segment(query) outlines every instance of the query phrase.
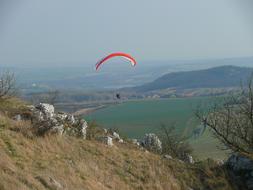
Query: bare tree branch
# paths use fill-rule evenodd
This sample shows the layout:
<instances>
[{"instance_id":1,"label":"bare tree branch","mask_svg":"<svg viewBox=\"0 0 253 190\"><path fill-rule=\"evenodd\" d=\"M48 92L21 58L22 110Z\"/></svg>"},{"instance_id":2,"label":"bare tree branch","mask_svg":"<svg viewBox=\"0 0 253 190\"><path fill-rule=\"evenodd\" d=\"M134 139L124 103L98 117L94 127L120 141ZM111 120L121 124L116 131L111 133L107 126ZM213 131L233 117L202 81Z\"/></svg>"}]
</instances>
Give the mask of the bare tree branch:
<instances>
[{"instance_id":1,"label":"bare tree branch","mask_svg":"<svg viewBox=\"0 0 253 190\"><path fill-rule=\"evenodd\" d=\"M35 93L31 95L31 101L33 104L44 103L48 103L54 105L57 101L59 97L60 91L56 90L51 90L51 91L43 93L39 93L37 94Z\"/></svg>"},{"instance_id":2,"label":"bare tree branch","mask_svg":"<svg viewBox=\"0 0 253 190\"><path fill-rule=\"evenodd\" d=\"M219 100L217 104L216 102L206 113L199 107L196 109L195 114L198 119L202 122L205 122L216 138L220 140L224 147L235 152L247 153L245 154L253 153L253 74L248 82L246 87L241 87L241 92L227 97L223 100Z\"/></svg>"},{"instance_id":3,"label":"bare tree branch","mask_svg":"<svg viewBox=\"0 0 253 190\"><path fill-rule=\"evenodd\" d=\"M163 124L161 124L161 132L160 136L162 141L163 147L162 153L164 154L168 154L174 157L176 157L180 159L184 159L187 155L191 154L193 150L192 150L191 146L187 143L187 138L185 137L181 137L175 133L175 124L173 123L167 126Z\"/></svg>"},{"instance_id":4,"label":"bare tree branch","mask_svg":"<svg viewBox=\"0 0 253 190\"><path fill-rule=\"evenodd\" d=\"M12 73L8 71L1 73L0 76L0 99L4 99L12 97L16 95L16 81L14 73Z\"/></svg>"}]
</instances>

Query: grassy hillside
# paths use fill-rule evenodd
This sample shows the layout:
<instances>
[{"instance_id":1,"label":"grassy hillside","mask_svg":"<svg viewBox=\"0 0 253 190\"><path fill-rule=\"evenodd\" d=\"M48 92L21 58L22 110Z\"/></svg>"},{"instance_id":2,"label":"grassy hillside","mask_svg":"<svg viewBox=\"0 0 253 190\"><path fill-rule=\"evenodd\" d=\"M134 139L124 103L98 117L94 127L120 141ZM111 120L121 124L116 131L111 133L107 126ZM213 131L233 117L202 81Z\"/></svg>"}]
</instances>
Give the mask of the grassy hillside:
<instances>
[{"instance_id":1,"label":"grassy hillside","mask_svg":"<svg viewBox=\"0 0 253 190\"><path fill-rule=\"evenodd\" d=\"M18 111L23 106L14 106L9 107L5 104L5 108L1 107L0 122L0 189L20 189L45 189L49 190L58 189L88 189L92 190L121 189L141 189L145 190L166 189L187 189L191 188L196 189L232 189L231 184L224 169L211 161L201 162L191 165L175 160L167 160L158 155L141 150L128 143L122 144L116 144L112 147L108 147L95 141L80 139L68 136L62 136L50 135L43 137L38 137L33 135L26 129L32 123L13 120L9 117L13 110Z\"/></svg>"},{"instance_id":2,"label":"grassy hillside","mask_svg":"<svg viewBox=\"0 0 253 190\"><path fill-rule=\"evenodd\" d=\"M234 87L240 85L240 81L244 81L248 79L253 70L252 68L241 67L231 66L220 66L222 67L217 67L209 69L193 71L181 72L176 72L167 74L161 77L150 83L140 86L134 88L134 90L141 92L151 91L169 88L183 89L202 88L215 88Z\"/></svg>"}]
</instances>

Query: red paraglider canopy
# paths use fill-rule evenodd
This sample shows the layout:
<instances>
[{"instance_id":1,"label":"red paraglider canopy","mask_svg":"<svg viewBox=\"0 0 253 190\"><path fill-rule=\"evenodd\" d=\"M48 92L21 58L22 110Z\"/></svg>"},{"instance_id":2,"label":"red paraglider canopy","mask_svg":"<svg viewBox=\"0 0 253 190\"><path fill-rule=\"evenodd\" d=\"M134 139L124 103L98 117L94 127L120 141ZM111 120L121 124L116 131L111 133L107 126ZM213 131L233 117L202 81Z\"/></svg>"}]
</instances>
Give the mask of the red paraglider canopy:
<instances>
[{"instance_id":1,"label":"red paraglider canopy","mask_svg":"<svg viewBox=\"0 0 253 190\"><path fill-rule=\"evenodd\" d=\"M113 53L108 55L108 56L105 57L96 64L96 70L98 70L101 65L108 60L114 57L122 57L126 59L131 62L131 63L134 67L137 63L135 59L130 55L125 53L119 52L115 53Z\"/></svg>"}]
</instances>

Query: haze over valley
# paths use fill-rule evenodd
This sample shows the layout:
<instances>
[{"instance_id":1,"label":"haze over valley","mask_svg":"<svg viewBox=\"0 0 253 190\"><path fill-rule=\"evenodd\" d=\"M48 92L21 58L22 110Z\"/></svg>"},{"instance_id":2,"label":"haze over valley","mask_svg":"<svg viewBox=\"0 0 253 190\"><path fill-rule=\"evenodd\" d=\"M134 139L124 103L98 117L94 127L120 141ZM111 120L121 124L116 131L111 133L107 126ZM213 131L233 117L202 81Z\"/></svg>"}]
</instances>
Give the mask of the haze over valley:
<instances>
[{"instance_id":1,"label":"haze over valley","mask_svg":"<svg viewBox=\"0 0 253 190\"><path fill-rule=\"evenodd\" d=\"M168 73L184 71L190 71L210 68L220 66L226 66L231 65L235 66L248 67L252 66L253 57L246 57L242 58L230 58L222 59L200 60L190 60L158 61L139 62L135 69L131 69L128 64L120 64L120 59L112 61L112 63L104 65L104 69L99 72L95 72L94 67L94 63L87 64L77 64L73 66L55 66L50 67L42 65L38 67L33 66L15 67L2 66L1 69L13 71L16 75L18 84L25 94L32 92L46 92L54 89L61 90L93 91L100 90L108 90L129 87L139 86L152 81Z\"/></svg>"},{"instance_id":2,"label":"haze over valley","mask_svg":"<svg viewBox=\"0 0 253 190\"><path fill-rule=\"evenodd\" d=\"M91 0L71 0L0 0L0 190L175 190L253 190L253 0L158 0L154 1L140 0Z\"/></svg>"}]
</instances>

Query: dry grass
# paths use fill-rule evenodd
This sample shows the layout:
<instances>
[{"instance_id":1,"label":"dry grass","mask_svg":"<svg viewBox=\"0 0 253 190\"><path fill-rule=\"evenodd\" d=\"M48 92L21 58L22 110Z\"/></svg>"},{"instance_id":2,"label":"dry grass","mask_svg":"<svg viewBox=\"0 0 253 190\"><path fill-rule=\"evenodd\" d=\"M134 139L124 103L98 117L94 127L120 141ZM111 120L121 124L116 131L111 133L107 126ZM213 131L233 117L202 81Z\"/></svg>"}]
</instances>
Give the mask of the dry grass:
<instances>
[{"instance_id":1,"label":"dry grass","mask_svg":"<svg viewBox=\"0 0 253 190\"><path fill-rule=\"evenodd\" d=\"M7 129L0 129L0 153L1 157L0 164L0 189L58 189L51 184L49 178L53 179L60 183L64 189L89 189L93 190L120 189L176 189L186 189L186 187L191 187L195 189L209 189L213 187L216 189L229 189L230 186L222 169L216 172L215 169L206 168L195 165L189 165L176 161L163 159L158 155L142 151L128 145L117 145L110 148L95 141L87 141L70 137L51 136L31 138L27 138L21 133Z\"/></svg>"},{"instance_id":2,"label":"dry grass","mask_svg":"<svg viewBox=\"0 0 253 190\"><path fill-rule=\"evenodd\" d=\"M14 185L12 189L20 189L23 185L23 189L47 189L46 185L42 183L44 176L49 176L62 184L67 189L118 189L119 186L122 189L164 189L169 185L177 187L176 179L169 175L163 175L163 171L164 163L155 155L149 154L150 159L146 159L149 155L143 155L143 152L116 147L110 148L96 142L79 140L71 137L48 136L43 138L30 139L26 138L21 134L11 131L1 131L0 137L1 155L0 169L3 173L0 177L0 182L2 189L10 189L10 185Z\"/></svg>"},{"instance_id":3,"label":"dry grass","mask_svg":"<svg viewBox=\"0 0 253 190\"><path fill-rule=\"evenodd\" d=\"M112 147L108 147L93 140L84 140L67 136L62 136L50 135L43 137L35 137L31 131L31 124L28 122L15 122L4 114L0 114L0 190L6 190L13 189L21 190L29 189L38 190L42 189L53 190L57 189L92 190L103 190L116 189L129 190L133 189L142 190L171 190L188 189L188 187L195 189L232 189L223 169L218 167L210 162L193 165L188 165L175 160L167 160L158 155L151 153L142 151L129 144L117 144Z\"/></svg>"}]
</instances>

